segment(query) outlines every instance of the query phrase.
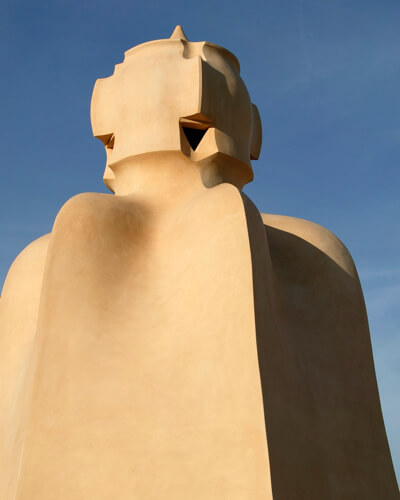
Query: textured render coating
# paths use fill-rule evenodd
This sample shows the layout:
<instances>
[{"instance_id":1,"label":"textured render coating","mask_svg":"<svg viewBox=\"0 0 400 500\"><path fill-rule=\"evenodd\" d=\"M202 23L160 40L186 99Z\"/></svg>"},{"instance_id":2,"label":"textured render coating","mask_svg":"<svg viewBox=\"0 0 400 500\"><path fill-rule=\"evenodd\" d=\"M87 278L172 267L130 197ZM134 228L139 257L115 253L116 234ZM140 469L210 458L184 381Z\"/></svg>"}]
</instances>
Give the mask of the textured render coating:
<instances>
[{"instance_id":1,"label":"textured render coating","mask_svg":"<svg viewBox=\"0 0 400 500\"><path fill-rule=\"evenodd\" d=\"M261 214L240 189L253 178L250 160L260 156L261 121L239 74L239 64L230 51L206 42L189 42L179 26L169 39L149 42L129 50L111 77L96 82L91 109L93 133L106 144L107 160L104 181L115 195L88 193L72 197L58 213L51 233L30 244L18 257L9 271L0 302L0 440L0 498L6 500L151 499L314 500L391 500L399 497L381 413L363 298L354 264L344 245L326 229L301 219Z\"/></svg>"}]
</instances>

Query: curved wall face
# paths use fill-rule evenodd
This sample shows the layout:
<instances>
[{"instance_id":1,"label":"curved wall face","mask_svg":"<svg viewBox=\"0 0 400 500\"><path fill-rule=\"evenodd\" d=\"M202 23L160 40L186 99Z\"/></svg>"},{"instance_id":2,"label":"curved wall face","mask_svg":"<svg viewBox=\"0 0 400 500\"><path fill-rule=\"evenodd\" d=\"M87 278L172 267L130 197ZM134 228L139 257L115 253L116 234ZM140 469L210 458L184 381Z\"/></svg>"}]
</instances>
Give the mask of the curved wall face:
<instances>
[{"instance_id":1,"label":"curved wall face","mask_svg":"<svg viewBox=\"0 0 400 500\"><path fill-rule=\"evenodd\" d=\"M178 207L158 213L134 200L106 195L81 195L69 201L57 217L49 250L38 328L39 352L17 498L27 500L62 498L222 499L270 499L269 470L255 332L251 261L244 207L238 189L224 183L212 189L205 189Z\"/></svg>"}]
</instances>

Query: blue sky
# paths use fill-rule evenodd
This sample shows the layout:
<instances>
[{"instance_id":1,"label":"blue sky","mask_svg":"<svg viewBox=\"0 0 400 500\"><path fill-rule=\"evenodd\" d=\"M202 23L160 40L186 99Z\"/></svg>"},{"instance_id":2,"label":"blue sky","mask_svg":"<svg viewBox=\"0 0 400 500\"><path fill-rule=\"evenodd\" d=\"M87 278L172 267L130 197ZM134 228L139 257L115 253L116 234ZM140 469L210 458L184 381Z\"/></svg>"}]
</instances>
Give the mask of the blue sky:
<instances>
[{"instance_id":1,"label":"blue sky","mask_svg":"<svg viewBox=\"0 0 400 500\"><path fill-rule=\"evenodd\" d=\"M106 191L101 179L106 156L101 143L92 138L89 117L90 98L95 79L111 75L115 64L122 61L124 51L141 42L169 36L176 24L182 24L187 35L193 41L206 40L225 46L240 58L243 76L253 100L259 108L263 124L263 149L259 162L254 162L255 180L245 190L261 211L291 215L311 220L329 228L343 240L353 256L359 271L368 310L377 375L386 426L396 471L400 478L400 266L399 257L400 173L399 169L400 145L400 3L396 0L302 0L192 1L62 0L3 0L0 22L0 52L2 67L0 86L0 127L3 140L3 162L0 189L0 282L4 280L7 270L16 254L33 239L51 230L53 220L61 205L74 194L87 191Z\"/></svg>"}]
</instances>

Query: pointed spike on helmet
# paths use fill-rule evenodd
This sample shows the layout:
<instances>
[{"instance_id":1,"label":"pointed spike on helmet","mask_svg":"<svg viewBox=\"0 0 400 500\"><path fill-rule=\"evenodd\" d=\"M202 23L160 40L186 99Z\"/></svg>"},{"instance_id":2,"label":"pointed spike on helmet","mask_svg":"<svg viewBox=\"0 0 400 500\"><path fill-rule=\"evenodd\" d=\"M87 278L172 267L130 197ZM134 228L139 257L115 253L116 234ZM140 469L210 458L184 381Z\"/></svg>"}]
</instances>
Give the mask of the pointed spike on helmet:
<instances>
[{"instance_id":1,"label":"pointed spike on helmet","mask_svg":"<svg viewBox=\"0 0 400 500\"><path fill-rule=\"evenodd\" d=\"M183 40L188 41L188 40L181 26L179 25L177 25L172 34L170 37L170 39L179 39Z\"/></svg>"}]
</instances>

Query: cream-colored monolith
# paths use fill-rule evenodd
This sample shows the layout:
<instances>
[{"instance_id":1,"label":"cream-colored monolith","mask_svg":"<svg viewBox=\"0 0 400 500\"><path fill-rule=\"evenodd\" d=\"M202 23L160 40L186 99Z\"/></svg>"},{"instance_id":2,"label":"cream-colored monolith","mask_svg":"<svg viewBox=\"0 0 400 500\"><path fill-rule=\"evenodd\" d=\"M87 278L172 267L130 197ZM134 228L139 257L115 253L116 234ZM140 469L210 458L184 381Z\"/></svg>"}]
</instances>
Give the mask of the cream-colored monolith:
<instances>
[{"instance_id":1,"label":"cream-colored monolith","mask_svg":"<svg viewBox=\"0 0 400 500\"><path fill-rule=\"evenodd\" d=\"M112 76L95 82L91 110L93 134L105 144L107 159L104 180L114 195L87 193L70 198L57 215L52 232L28 246L11 266L0 302L0 374L3 388L0 394L0 498L7 500L132 500L247 500L396 499L398 493L381 413L362 292L351 257L341 242L326 229L301 219L261 214L241 190L253 177L251 159L258 159L261 146L261 121L240 76L239 62L228 50L207 42L190 42L179 25L170 38L148 42L128 50Z\"/></svg>"}]
</instances>

